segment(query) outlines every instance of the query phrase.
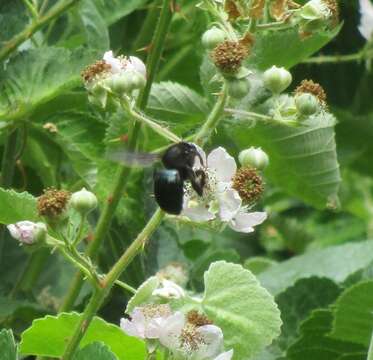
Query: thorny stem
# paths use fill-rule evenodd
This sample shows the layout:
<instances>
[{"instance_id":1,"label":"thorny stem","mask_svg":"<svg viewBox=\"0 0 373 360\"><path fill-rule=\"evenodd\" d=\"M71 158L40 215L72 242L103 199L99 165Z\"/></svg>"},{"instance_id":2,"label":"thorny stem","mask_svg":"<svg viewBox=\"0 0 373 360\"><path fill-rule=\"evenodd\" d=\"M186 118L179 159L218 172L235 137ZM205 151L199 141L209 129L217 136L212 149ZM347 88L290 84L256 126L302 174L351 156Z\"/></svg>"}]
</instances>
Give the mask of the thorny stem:
<instances>
[{"instance_id":1,"label":"thorny stem","mask_svg":"<svg viewBox=\"0 0 373 360\"><path fill-rule=\"evenodd\" d=\"M93 318L113 286L122 273L132 261L142 250L145 246L148 240L161 223L166 214L159 208L151 218L140 233L127 249L124 253L101 282L101 288L98 288L92 297L77 326L72 337L69 341L62 360L71 360L80 342ZM225 85L221 94L205 123L194 138L194 142L202 145L206 142L213 131L216 127L224 112L224 107L227 100L227 91Z\"/></svg>"},{"instance_id":2,"label":"thorny stem","mask_svg":"<svg viewBox=\"0 0 373 360\"><path fill-rule=\"evenodd\" d=\"M25 41L32 37L34 33L38 31L42 27L46 24L59 16L64 12L77 3L80 0L62 0L55 5L44 15L40 17L34 21L21 32L10 40L6 42L0 51L0 62L4 59L14 51Z\"/></svg>"},{"instance_id":3,"label":"thorny stem","mask_svg":"<svg viewBox=\"0 0 373 360\"><path fill-rule=\"evenodd\" d=\"M146 86L140 94L137 103L139 109L143 111L146 107L150 92L151 87L159 64L169 26L171 22L172 14L170 3L174 0L163 0L163 3L158 23L155 32L149 56L147 60L147 70L148 76ZM110 199L108 199L104 206L97 225L93 240L90 244L86 252L87 256L94 260L97 256L100 248L110 227L114 214L125 188L131 169L128 167L119 167L114 179L114 187ZM79 271L75 276L68 292L59 311L69 311L73 306L75 301L79 294L83 284L83 277ZM135 121L129 133L128 149L132 150L136 148L137 141L141 126L141 122Z\"/></svg>"}]
</instances>

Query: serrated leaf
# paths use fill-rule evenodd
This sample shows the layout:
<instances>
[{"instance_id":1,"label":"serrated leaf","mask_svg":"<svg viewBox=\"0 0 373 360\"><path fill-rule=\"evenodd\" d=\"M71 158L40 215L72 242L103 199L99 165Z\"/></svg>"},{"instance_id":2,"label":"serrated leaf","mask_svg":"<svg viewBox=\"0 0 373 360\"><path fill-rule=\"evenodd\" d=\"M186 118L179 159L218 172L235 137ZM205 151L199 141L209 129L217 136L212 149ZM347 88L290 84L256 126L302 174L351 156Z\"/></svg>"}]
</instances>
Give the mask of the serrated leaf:
<instances>
[{"instance_id":1,"label":"serrated leaf","mask_svg":"<svg viewBox=\"0 0 373 360\"><path fill-rule=\"evenodd\" d=\"M219 261L212 264L204 276L205 284L205 291L202 304L205 313L223 330L226 349L233 348L235 359L244 359L249 358L260 351L280 334L280 328L281 324L280 313L271 295L262 287L250 271L246 270L240 265L228 263L224 261Z\"/></svg>"},{"instance_id":2,"label":"serrated leaf","mask_svg":"<svg viewBox=\"0 0 373 360\"><path fill-rule=\"evenodd\" d=\"M339 32L342 26L341 25L330 31L318 32L306 38L302 39L299 34L297 29L293 28L288 30L276 31L272 31L261 33L255 39L255 43L250 56L248 60L248 64L261 70L265 70L273 65L282 66L286 68L289 68L299 63L320 49L334 38ZM284 51L284 44L286 44L286 51Z\"/></svg>"},{"instance_id":3,"label":"serrated leaf","mask_svg":"<svg viewBox=\"0 0 373 360\"><path fill-rule=\"evenodd\" d=\"M331 328L333 317L330 310L315 310L311 315L301 326L301 330L302 336L287 350L286 359L291 360L338 360L345 359L345 356L357 356L353 358L361 360L366 359L366 352L364 348L356 344L341 341L329 338L327 335Z\"/></svg>"},{"instance_id":4,"label":"serrated leaf","mask_svg":"<svg viewBox=\"0 0 373 360\"><path fill-rule=\"evenodd\" d=\"M107 24L112 24L121 18L127 15L133 11L137 9L146 3L146 0L128 0L124 1L120 0L94 0L94 2L99 11L104 18Z\"/></svg>"},{"instance_id":5,"label":"serrated leaf","mask_svg":"<svg viewBox=\"0 0 373 360\"><path fill-rule=\"evenodd\" d=\"M275 342L284 352L288 347L296 338L298 334L298 329L301 322L310 315L311 311L320 308L326 308L336 300L342 290L332 281L325 278L312 277L310 278L298 280L293 286L288 288L276 297L276 302L278 305L281 312L283 323L281 335Z\"/></svg>"},{"instance_id":6,"label":"serrated leaf","mask_svg":"<svg viewBox=\"0 0 373 360\"><path fill-rule=\"evenodd\" d=\"M159 283L159 279L155 276L151 276L153 277L148 278L137 290L135 295L131 297L131 298L128 302L127 306L126 311L127 314L131 314L135 307L146 303L146 302L151 296L154 290L158 287Z\"/></svg>"},{"instance_id":7,"label":"serrated leaf","mask_svg":"<svg viewBox=\"0 0 373 360\"><path fill-rule=\"evenodd\" d=\"M76 360L93 360L91 359L100 360L117 360L117 358L104 343L99 342L95 342L85 346L84 348L79 350L76 354L73 359Z\"/></svg>"},{"instance_id":8,"label":"serrated leaf","mask_svg":"<svg viewBox=\"0 0 373 360\"><path fill-rule=\"evenodd\" d=\"M335 304L333 312L334 316L333 329L331 333L331 337L342 340L361 344L368 347L370 342L371 336L373 329L373 304L372 300L373 296L373 281L365 281L352 286L344 291Z\"/></svg>"},{"instance_id":9,"label":"serrated leaf","mask_svg":"<svg viewBox=\"0 0 373 360\"><path fill-rule=\"evenodd\" d=\"M37 201L32 195L26 192L19 193L13 190L6 190L0 187L0 224L9 224L24 220L35 221L39 218L38 217L36 206Z\"/></svg>"},{"instance_id":10,"label":"serrated leaf","mask_svg":"<svg viewBox=\"0 0 373 360\"><path fill-rule=\"evenodd\" d=\"M321 250L311 251L303 255L294 257L288 260L273 266L258 276L260 283L273 294L276 295L280 292L291 286L299 279L313 276L324 277L328 278L338 283L343 282L350 275L357 271L366 267L372 260L373 240L363 242L346 244L339 246L329 247Z\"/></svg>"},{"instance_id":11,"label":"serrated leaf","mask_svg":"<svg viewBox=\"0 0 373 360\"><path fill-rule=\"evenodd\" d=\"M41 47L41 48L25 51L18 54L10 60L5 69L0 71L0 117L5 120L14 120L27 117L38 106L52 99L67 90L81 84L80 73L84 67L94 60L100 55L96 52L81 48L73 51L64 48L48 47Z\"/></svg>"},{"instance_id":12,"label":"serrated leaf","mask_svg":"<svg viewBox=\"0 0 373 360\"><path fill-rule=\"evenodd\" d=\"M204 99L196 92L186 86L168 81L155 84L152 87L147 109L172 113L183 115L202 114L206 114L209 109Z\"/></svg>"},{"instance_id":13,"label":"serrated leaf","mask_svg":"<svg viewBox=\"0 0 373 360\"><path fill-rule=\"evenodd\" d=\"M236 142L239 148L243 149L252 146L260 146L269 156L270 162L265 174L275 183L291 194L318 208L324 208L328 206L336 206L338 189L341 181L337 157L334 128L335 122L334 116L324 112L319 113L321 114L310 117L305 124L296 128L288 126L257 123L255 127L250 127L243 121L230 121L226 128L228 133Z\"/></svg>"},{"instance_id":14,"label":"serrated leaf","mask_svg":"<svg viewBox=\"0 0 373 360\"><path fill-rule=\"evenodd\" d=\"M17 353L18 353L16 344L15 343L13 335L11 330L4 329L0 331L0 359L3 360L17 360Z\"/></svg>"},{"instance_id":15,"label":"serrated leaf","mask_svg":"<svg viewBox=\"0 0 373 360\"><path fill-rule=\"evenodd\" d=\"M41 319L38 319L33 322L31 327L22 334L20 346L20 352L24 355L32 355L56 357L62 357L66 345L67 339L73 335L75 328L79 322L81 315L77 313L62 313L57 316L47 316ZM108 323L99 317L95 317L89 327L80 344L81 348L88 344L98 341L103 341L120 360L136 360L144 358L145 354L145 344L137 338L127 336L118 326Z\"/></svg>"}]
</instances>

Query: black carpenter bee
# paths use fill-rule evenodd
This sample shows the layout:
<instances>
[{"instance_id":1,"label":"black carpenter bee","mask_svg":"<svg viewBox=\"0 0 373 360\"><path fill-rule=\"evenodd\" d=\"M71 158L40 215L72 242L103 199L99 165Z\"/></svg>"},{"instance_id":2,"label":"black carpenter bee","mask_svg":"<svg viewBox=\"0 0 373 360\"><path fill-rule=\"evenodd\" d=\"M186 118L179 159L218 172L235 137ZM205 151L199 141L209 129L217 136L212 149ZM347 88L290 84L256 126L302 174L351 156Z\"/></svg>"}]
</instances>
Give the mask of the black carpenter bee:
<instances>
[{"instance_id":1,"label":"black carpenter bee","mask_svg":"<svg viewBox=\"0 0 373 360\"><path fill-rule=\"evenodd\" d=\"M200 197L202 196L204 187L206 182L206 177L205 173L202 169L194 170L193 167L197 157L203 167L203 160L195 145L187 142L179 142L167 148L161 157L153 154L135 153L123 153L111 154L110 158L121 162L146 166L151 164L160 159L165 169L154 169L154 194L157 202L161 209L168 213L176 215L180 214L183 206L184 186L185 181L190 181L192 187Z\"/></svg>"}]
</instances>

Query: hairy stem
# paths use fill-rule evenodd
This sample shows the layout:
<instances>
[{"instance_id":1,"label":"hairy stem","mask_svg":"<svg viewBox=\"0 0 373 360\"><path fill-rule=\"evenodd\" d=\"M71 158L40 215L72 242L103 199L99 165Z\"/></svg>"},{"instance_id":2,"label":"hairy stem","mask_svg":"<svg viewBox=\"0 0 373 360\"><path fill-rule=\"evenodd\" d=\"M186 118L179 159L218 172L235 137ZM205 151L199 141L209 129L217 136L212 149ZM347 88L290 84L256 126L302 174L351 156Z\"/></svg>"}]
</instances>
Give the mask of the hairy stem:
<instances>
[{"instance_id":1,"label":"hairy stem","mask_svg":"<svg viewBox=\"0 0 373 360\"><path fill-rule=\"evenodd\" d=\"M5 43L3 47L0 51L0 61L4 59L10 55L14 51L24 42L33 36L33 34L46 24L59 16L64 12L77 3L80 0L62 0L55 5L44 15L35 20L21 32Z\"/></svg>"},{"instance_id":2,"label":"hairy stem","mask_svg":"<svg viewBox=\"0 0 373 360\"><path fill-rule=\"evenodd\" d=\"M131 244L120 258L114 265L101 283L103 286L94 293L77 326L73 335L68 344L64 354L61 360L71 360L90 323L113 286L116 282L122 273L132 261L142 250L145 246L148 240L161 223L166 214L159 208L153 215L141 232ZM212 132L216 127L224 112L224 108L227 98L227 92L224 85L222 93L216 103L205 123L193 139L201 145L207 141Z\"/></svg>"},{"instance_id":3,"label":"hairy stem","mask_svg":"<svg viewBox=\"0 0 373 360\"><path fill-rule=\"evenodd\" d=\"M163 0L163 4L159 20L155 32L149 56L147 60L147 70L148 76L146 86L140 94L137 103L139 109L143 111L146 107L150 92L151 87L159 64L162 52L164 47L164 43L171 20L172 15L170 3L174 0ZM86 253L90 258L95 259L110 227L114 214L125 188L131 169L127 167L119 167L114 180L114 186L111 197L107 201L104 206L97 225L93 240L90 244ZM83 284L83 278L81 273L77 273L74 278L72 283L61 307L59 311L69 311L73 306L75 301L79 294ZM131 151L136 148L137 141L141 126L141 122L135 121L129 133L129 139L128 147Z\"/></svg>"},{"instance_id":4,"label":"hairy stem","mask_svg":"<svg viewBox=\"0 0 373 360\"><path fill-rule=\"evenodd\" d=\"M367 51L363 50L353 54L341 55L329 55L313 57L303 60L302 63L309 64L321 64L342 63L351 62L372 59L373 57L373 51Z\"/></svg>"}]
</instances>

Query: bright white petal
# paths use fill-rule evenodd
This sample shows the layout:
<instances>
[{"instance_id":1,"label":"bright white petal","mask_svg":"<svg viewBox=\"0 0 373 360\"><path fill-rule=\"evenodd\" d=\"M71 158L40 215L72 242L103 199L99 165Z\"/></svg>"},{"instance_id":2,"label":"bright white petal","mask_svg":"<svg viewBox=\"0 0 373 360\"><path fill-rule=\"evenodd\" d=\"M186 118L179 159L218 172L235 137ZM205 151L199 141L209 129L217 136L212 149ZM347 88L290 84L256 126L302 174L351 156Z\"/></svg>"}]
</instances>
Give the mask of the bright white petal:
<instances>
[{"instance_id":1,"label":"bright white petal","mask_svg":"<svg viewBox=\"0 0 373 360\"><path fill-rule=\"evenodd\" d=\"M185 293L183 289L178 285L172 281L165 279L161 280L162 286L163 287L159 289L155 289L152 294L152 295L157 296L168 299L179 299L185 296Z\"/></svg>"},{"instance_id":2,"label":"bright white petal","mask_svg":"<svg viewBox=\"0 0 373 360\"><path fill-rule=\"evenodd\" d=\"M120 326L121 328L127 335L132 336L138 337L144 339L145 337L145 318L141 311L139 309L135 309L131 315L131 320L122 318L120 321Z\"/></svg>"},{"instance_id":3,"label":"bright white petal","mask_svg":"<svg viewBox=\"0 0 373 360\"><path fill-rule=\"evenodd\" d=\"M219 215L222 221L229 221L236 215L239 210L241 206L242 201L237 191L233 189L230 189L218 194L217 195L220 207L219 210Z\"/></svg>"},{"instance_id":4,"label":"bright white petal","mask_svg":"<svg viewBox=\"0 0 373 360\"><path fill-rule=\"evenodd\" d=\"M184 329L185 321L184 314L180 312L175 312L174 314L168 317L164 323L164 326L161 331L159 338L160 343L167 348L173 351L179 349L180 345L180 337L183 327Z\"/></svg>"},{"instance_id":5,"label":"bright white petal","mask_svg":"<svg viewBox=\"0 0 373 360\"><path fill-rule=\"evenodd\" d=\"M222 330L218 327L214 325L205 325L198 328L198 331L201 335L203 339L203 343L198 349L196 358L200 358L203 359L208 358L212 358L219 354L223 345L223 335Z\"/></svg>"},{"instance_id":6,"label":"bright white petal","mask_svg":"<svg viewBox=\"0 0 373 360\"><path fill-rule=\"evenodd\" d=\"M231 359L233 355L233 349L230 350L226 352L222 353L215 358L214 360L231 360Z\"/></svg>"},{"instance_id":7,"label":"bright white petal","mask_svg":"<svg viewBox=\"0 0 373 360\"><path fill-rule=\"evenodd\" d=\"M360 12L361 16L360 20L360 24L358 28L361 34L365 39L369 41L372 37L373 33L373 6L370 0L359 0L360 8Z\"/></svg>"},{"instance_id":8,"label":"bright white petal","mask_svg":"<svg viewBox=\"0 0 373 360\"><path fill-rule=\"evenodd\" d=\"M105 52L103 59L103 60L112 67L111 68L112 73L118 73L122 70L122 66L121 61L113 56L113 52L111 51Z\"/></svg>"},{"instance_id":9,"label":"bright white petal","mask_svg":"<svg viewBox=\"0 0 373 360\"><path fill-rule=\"evenodd\" d=\"M231 181L232 178L236 172L237 168L236 163L233 157L229 155L227 151L223 147L218 147L211 152L208 156L207 161L208 168L213 169L216 173L216 177L218 181L227 182Z\"/></svg>"},{"instance_id":10,"label":"bright white petal","mask_svg":"<svg viewBox=\"0 0 373 360\"><path fill-rule=\"evenodd\" d=\"M147 72L146 74L146 67L142 60L137 57L131 56L129 58L129 62L127 66L127 67L136 71L143 75L146 79Z\"/></svg>"},{"instance_id":11,"label":"bright white petal","mask_svg":"<svg viewBox=\"0 0 373 360\"><path fill-rule=\"evenodd\" d=\"M257 212L247 213L243 211L241 211L236 214L236 216L230 221L229 225L232 229L238 232L249 233L254 231L253 227L262 223L266 220L267 216L268 215L264 212Z\"/></svg>"},{"instance_id":12,"label":"bright white petal","mask_svg":"<svg viewBox=\"0 0 373 360\"><path fill-rule=\"evenodd\" d=\"M198 222L203 222L211 220L215 218L215 215L206 208L204 204L201 204L195 201L189 201L187 198L185 202L185 199L184 202L186 205L182 211L182 215L188 217L191 221Z\"/></svg>"},{"instance_id":13,"label":"bright white petal","mask_svg":"<svg viewBox=\"0 0 373 360\"><path fill-rule=\"evenodd\" d=\"M7 228L13 238L19 240L20 238L20 233L16 224L11 224L7 225Z\"/></svg>"}]
</instances>

